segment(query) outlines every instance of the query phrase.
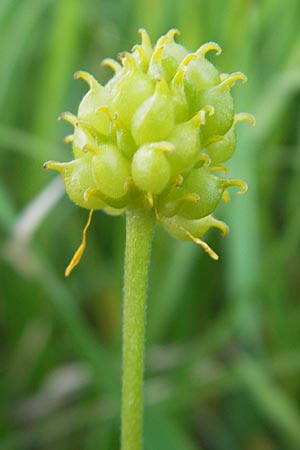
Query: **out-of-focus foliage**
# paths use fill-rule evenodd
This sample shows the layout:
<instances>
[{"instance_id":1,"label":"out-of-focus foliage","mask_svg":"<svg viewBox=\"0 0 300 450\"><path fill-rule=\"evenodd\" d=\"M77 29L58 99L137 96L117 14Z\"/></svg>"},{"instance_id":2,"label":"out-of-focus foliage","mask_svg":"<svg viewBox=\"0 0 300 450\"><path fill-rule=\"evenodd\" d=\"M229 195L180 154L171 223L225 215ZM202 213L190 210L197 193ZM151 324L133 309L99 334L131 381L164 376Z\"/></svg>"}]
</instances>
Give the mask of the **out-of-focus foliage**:
<instances>
[{"instance_id":1,"label":"out-of-focus foliage","mask_svg":"<svg viewBox=\"0 0 300 450\"><path fill-rule=\"evenodd\" d=\"M210 240L221 255L219 263L212 261L191 243L175 242L158 228L155 236L149 295L147 352L145 450L298 450L300 446L300 260L299 256L300 218L298 211L300 155L300 4L298 0L279 1L229 0L117 1L41 0L1 0L0 7L0 279L1 386L0 391L0 450L113 450L118 449L121 345L121 301L124 230L123 218L112 218L101 213L95 215L84 260L68 280L64 279L64 270L80 239L87 212L76 208L65 196L59 180L41 169L42 162L52 157L62 161L71 159L70 149L62 140L69 131L68 126L55 120L61 111L74 111L87 87L82 82L72 80L72 73L79 69L91 71L104 83L110 75L109 69L99 67L100 61L132 46L137 39L137 29L145 26L153 40L172 27L179 27L184 42L193 51L206 41L218 41L224 53L214 61L223 72L242 70L250 79L246 87L234 89L237 109L256 115L257 125L253 130L242 124L238 131L239 145L230 171L248 181L249 191L244 198L235 197L224 211L232 233L222 242L217 233L211 232Z\"/></svg>"}]
</instances>

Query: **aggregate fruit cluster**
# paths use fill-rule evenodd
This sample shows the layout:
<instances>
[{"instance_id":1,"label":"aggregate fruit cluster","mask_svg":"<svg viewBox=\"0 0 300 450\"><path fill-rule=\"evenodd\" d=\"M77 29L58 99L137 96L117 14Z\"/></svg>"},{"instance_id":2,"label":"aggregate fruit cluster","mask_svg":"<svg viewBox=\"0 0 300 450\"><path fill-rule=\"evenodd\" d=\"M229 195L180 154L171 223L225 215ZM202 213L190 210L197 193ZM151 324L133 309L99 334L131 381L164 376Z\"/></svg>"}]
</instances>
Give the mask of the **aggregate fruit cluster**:
<instances>
[{"instance_id":1,"label":"aggregate fruit cluster","mask_svg":"<svg viewBox=\"0 0 300 450\"><path fill-rule=\"evenodd\" d=\"M123 52L118 55L120 62L108 58L102 62L113 69L115 75L103 86L89 73L81 71L75 72L75 79L80 78L87 82L89 90L80 103L77 115L65 112L60 116L74 126L74 133L64 139L72 144L74 160L64 163L49 161L44 167L60 172L68 195L77 205L92 210L103 210L110 214L121 214L129 208L152 208L156 218L173 237L183 240L192 240L201 245L213 258L217 259L217 254L200 238L212 227L219 228L226 235L227 225L211 216L221 200L228 198L227 189L237 185L243 193L248 188L243 181L228 178L225 163L231 158L237 145L236 124L244 119L254 124L253 116L245 113L235 113L231 89L238 80L246 82L246 76L240 72L229 74L221 73L205 56L211 51L221 54L220 46L212 41L204 44L193 54L174 40L177 30L172 29L152 46L149 36L145 30L141 28L141 44L134 46L131 52Z\"/></svg>"}]
</instances>

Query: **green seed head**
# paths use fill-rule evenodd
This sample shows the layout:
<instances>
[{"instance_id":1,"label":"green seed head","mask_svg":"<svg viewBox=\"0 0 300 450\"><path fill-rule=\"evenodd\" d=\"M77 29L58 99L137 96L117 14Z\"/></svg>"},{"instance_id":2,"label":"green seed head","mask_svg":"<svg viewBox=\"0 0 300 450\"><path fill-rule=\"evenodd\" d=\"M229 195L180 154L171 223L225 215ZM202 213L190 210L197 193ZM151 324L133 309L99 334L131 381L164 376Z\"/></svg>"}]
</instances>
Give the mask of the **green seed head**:
<instances>
[{"instance_id":1,"label":"green seed head","mask_svg":"<svg viewBox=\"0 0 300 450\"><path fill-rule=\"evenodd\" d=\"M60 116L74 126L74 132L64 140L72 144L75 159L68 163L47 162L44 167L60 172L70 199L80 206L89 209L102 209L110 215L121 214L129 208L150 208L169 233L177 239L193 240L202 246L213 258L217 256L200 238L212 227L220 228L225 235L226 226L212 216L220 201L227 198L227 187L239 185L244 192L247 188L241 181L217 176L218 171L227 169L220 165L231 159L237 145L236 132L236 123L245 120L255 123L253 117L244 113L236 114L231 89L237 80L247 81L245 75L238 71L230 75L221 73L205 56L212 50L218 55L221 51L219 45L213 42L204 43L196 52L191 52L174 40L178 31L173 29L159 39L153 47L146 31L141 29L141 43L134 46L131 52L119 53L119 62L108 58L102 62L115 72L106 85L101 85L89 72L77 71L74 78L81 78L88 84L89 90L80 103L77 114L64 113Z\"/></svg>"}]
</instances>

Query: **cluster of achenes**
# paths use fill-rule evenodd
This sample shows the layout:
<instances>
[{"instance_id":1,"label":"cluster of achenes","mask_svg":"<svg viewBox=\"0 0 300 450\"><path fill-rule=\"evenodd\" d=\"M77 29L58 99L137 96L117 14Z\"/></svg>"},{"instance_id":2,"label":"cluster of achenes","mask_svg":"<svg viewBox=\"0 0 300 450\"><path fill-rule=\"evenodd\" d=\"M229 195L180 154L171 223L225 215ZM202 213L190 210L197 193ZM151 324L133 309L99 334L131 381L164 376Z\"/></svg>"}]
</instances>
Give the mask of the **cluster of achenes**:
<instances>
[{"instance_id":1,"label":"cluster of achenes","mask_svg":"<svg viewBox=\"0 0 300 450\"><path fill-rule=\"evenodd\" d=\"M81 78L87 82L90 89L80 103L77 116L65 112L60 116L74 126L74 134L66 138L66 142L71 142L75 159L68 163L47 162L44 167L61 172L68 196L78 205L91 210L102 209L111 214L123 213L128 208L153 208L157 219L171 235L181 240L192 240L201 245L215 260L218 256L200 238L212 227L217 227L225 234L227 230L226 225L212 216L220 200L228 198L227 187L238 185L243 193L246 189L246 183L215 174L227 170L223 165L234 153L236 146L236 123L243 120L254 121L251 115L243 113L236 114L230 90L238 79L246 82L246 76L240 72L229 74L220 73L214 65L206 59L206 54L212 50L220 55L222 49L214 42L204 43L194 54L173 40L178 30L171 30L152 46L147 32L141 29L142 44L134 46L131 53L123 52L119 54L121 64L109 58L102 62L114 70L114 76L103 86L89 73L80 71L75 73L75 78Z\"/></svg>"}]
</instances>

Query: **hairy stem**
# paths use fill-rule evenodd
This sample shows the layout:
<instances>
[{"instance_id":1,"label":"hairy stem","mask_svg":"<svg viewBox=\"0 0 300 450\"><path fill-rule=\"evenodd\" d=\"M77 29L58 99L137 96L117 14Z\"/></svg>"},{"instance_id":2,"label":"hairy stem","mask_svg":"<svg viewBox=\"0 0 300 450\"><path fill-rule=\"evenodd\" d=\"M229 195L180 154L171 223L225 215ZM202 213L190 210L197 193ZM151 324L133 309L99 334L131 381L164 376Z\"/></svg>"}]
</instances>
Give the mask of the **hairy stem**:
<instances>
[{"instance_id":1,"label":"hairy stem","mask_svg":"<svg viewBox=\"0 0 300 450\"><path fill-rule=\"evenodd\" d=\"M121 450L142 450L143 446L143 385L144 363L145 331L146 305L146 295L152 233L154 222L154 217L151 211L144 209L127 211L126 216L126 241L125 264L123 319L123 364L122 387Z\"/></svg>"}]
</instances>

